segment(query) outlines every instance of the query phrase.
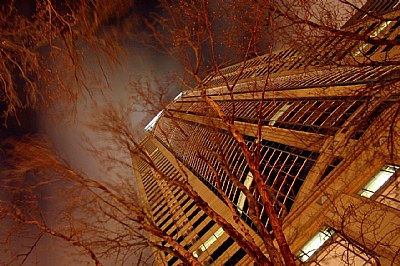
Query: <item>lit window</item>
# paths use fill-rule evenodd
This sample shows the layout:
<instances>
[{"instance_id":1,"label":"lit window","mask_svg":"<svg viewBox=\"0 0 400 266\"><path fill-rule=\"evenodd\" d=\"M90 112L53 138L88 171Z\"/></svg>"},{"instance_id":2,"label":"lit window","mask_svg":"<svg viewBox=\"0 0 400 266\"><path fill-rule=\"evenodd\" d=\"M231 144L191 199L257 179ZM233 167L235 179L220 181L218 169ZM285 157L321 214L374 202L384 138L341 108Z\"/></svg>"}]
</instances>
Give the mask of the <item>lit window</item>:
<instances>
[{"instance_id":1,"label":"lit window","mask_svg":"<svg viewBox=\"0 0 400 266\"><path fill-rule=\"evenodd\" d=\"M382 23L377 30L372 33L369 37L374 38L378 36L392 21L386 21ZM363 52L367 45L368 44L364 43L358 49L353 55L353 56L357 56Z\"/></svg>"},{"instance_id":2,"label":"lit window","mask_svg":"<svg viewBox=\"0 0 400 266\"><path fill-rule=\"evenodd\" d=\"M239 195L237 206L238 211L241 215L244 206L246 197L244 193L241 191ZM253 180L253 177L251 172L249 171L244 182L244 186L247 188L249 188Z\"/></svg>"},{"instance_id":3,"label":"lit window","mask_svg":"<svg viewBox=\"0 0 400 266\"><path fill-rule=\"evenodd\" d=\"M400 167L392 165L385 165L362 189L360 190L358 194L362 196L367 198L371 198L394 174Z\"/></svg>"},{"instance_id":4,"label":"lit window","mask_svg":"<svg viewBox=\"0 0 400 266\"><path fill-rule=\"evenodd\" d=\"M163 110L159 112L145 127L145 130L149 132L152 131L152 130L159 119L163 113Z\"/></svg>"},{"instance_id":5,"label":"lit window","mask_svg":"<svg viewBox=\"0 0 400 266\"><path fill-rule=\"evenodd\" d=\"M330 265L358 265L362 266L371 265L380 265L378 260L373 252L368 251L365 247L362 247L354 241L350 241L330 228L328 228L318 232L310 241L306 243L297 255L300 261L308 263L306 264L311 266Z\"/></svg>"},{"instance_id":6,"label":"lit window","mask_svg":"<svg viewBox=\"0 0 400 266\"><path fill-rule=\"evenodd\" d=\"M322 247L327 240L331 238L334 233L333 229L327 228L325 229L320 231L309 241L305 244L297 255L298 258L303 262L304 262L308 261L311 256L318 250Z\"/></svg>"},{"instance_id":7,"label":"lit window","mask_svg":"<svg viewBox=\"0 0 400 266\"><path fill-rule=\"evenodd\" d=\"M371 38L377 37L379 33L380 33L393 21L386 21L384 22L383 22L375 32L370 35Z\"/></svg>"},{"instance_id":8,"label":"lit window","mask_svg":"<svg viewBox=\"0 0 400 266\"><path fill-rule=\"evenodd\" d=\"M193 252L193 256L197 258L198 257L214 243L219 237L223 235L224 231L222 228L219 228L212 236L201 245L199 249Z\"/></svg>"},{"instance_id":9,"label":"lit window","mask_svg":"<svg viewBox=\"0 0 400 266\"><path fill-rule=\"evenodd\" d=\"M283 105L279 110L271 119L269 123L270 126L273 126L276 122L283 114L292 104L289 104L287 103Z\"/></svg>"}]
</instances>

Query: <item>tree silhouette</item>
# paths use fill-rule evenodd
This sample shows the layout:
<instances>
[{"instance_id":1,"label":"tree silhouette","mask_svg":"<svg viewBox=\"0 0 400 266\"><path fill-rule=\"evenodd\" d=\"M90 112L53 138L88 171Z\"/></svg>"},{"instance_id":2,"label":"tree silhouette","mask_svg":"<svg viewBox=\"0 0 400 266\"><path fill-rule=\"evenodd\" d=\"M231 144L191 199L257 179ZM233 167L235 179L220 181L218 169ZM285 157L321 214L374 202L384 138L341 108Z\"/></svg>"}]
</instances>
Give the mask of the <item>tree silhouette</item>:
<instances>
[{"instance_id":1,"label":"tree silhouette","mask_svg":"<svg viewBox=\"0 0 400 266\"><path fill-rule=\"evenodd\" d=\"M373 217L390 217L383 220L395 220L396 213L383 204L347 195L361 189L351 178L359 165L367 177L385 161L398 165L398 98L397 21L397 11L389 12L397 4L391 1L383 10L372 11L371 0L364 6L346 1L329 2L255 1L243 1L212 3L205 1L160 1L163 12L157 13L146 23L149 33L147 44L166 53L180 63L185 73L165 82L160 79L144 82L138 79L131 82L132 98L144 110L157 112L162 109L160 117L145 140L140 141L129 123L130 107L125 110L108 106L96 114L92 129L104 137L105 141L90 148L106 167L104 173L117 178L104 181L94 180L72 170L49 152L29 152L15 149L16 142L7 149L3 160L19 171L5 172L10 180L19 175L35 175L67 180L83 191L82 198L91 204L72 205L86 215L71 220L69 230L77 229L80 233L66 234L63 228L44 226L39 217L27 218L36 207L27 206L22 212L15 204L2 206L2 213L9 219L24 224L34 222L40 233L35 238L38 242L43 233L53 235L81 248L99 265L101 258L116 254L121 263L134 251L142 251L145 246L162 252L155 259L157 263L166 263L166 258L173 256L190 266L213 262L214 258L202 255L206 249L204 239L198 239L181 203L188 200L216 224L258 265L294 265L298 263L323 263L323 258L332 258L319 250L305 251L302 245L310 230L299 220L321 218L321 223L328 221L332 228L324 228L324 238L335 252L345 249L341 260L350 265L354 263L353 253L363 253L370 263L379 263L378 255L384 245L392 264L398 263L397 242L388 238L398 234L398 225L386 226L384 222L372 224ZM159 192L155 202L144 196L144 177L155 181L153 190ZM220 210L201 194L206 184L214 193L214 197L223 203ZM153 210L165 204L171 226L163 229L163 220ZM171 84L185 92L170 103L168 89ZM346 24L339 17L339 4L344 5L345 12L353 16ZM137 190L129 174L132 169L131 156L138 181ZM21 162L35 162L28 172ZM107 228L106 223L117 224L117 229ZM36 143L28 140L26 149ZM358 235L351 230L358 224Z\"/></svg>"}]
</instances>

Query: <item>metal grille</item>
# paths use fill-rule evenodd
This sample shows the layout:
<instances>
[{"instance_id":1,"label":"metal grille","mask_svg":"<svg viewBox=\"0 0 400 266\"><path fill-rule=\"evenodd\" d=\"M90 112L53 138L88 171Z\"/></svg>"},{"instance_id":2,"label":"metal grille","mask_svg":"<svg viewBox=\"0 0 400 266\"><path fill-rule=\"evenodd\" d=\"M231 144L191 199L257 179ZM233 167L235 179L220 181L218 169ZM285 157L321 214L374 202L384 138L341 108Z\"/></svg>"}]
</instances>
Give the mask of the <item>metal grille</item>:
<instances>
[{"instance_id":1,"label":"metal grille","mask_svg":"<svg viewBox=\"0 0 400 266\"><path fill-rule=\"evenodd\" d=\"M323 99L319 100L313 99L308 100L267 100L263 102L262 111L262 117L263 125L272 126L276 127L322 134L333 135L337 132L344 123L362 104L364 100L344 99ZM257 101L249 101L219 101L217 102L227 116L232 116L233 106L235 107L234 120L250 123L256 123L261 102ZM182 112L186 109L186 113L217 118L217 114L204 102L191 102L182 104Z\"/></svg>"},{"instance_id":2,"label":"metal grille","mask_svg":"<svg viewBox=\"0 0 400 266\"><path fill-rule=\"evenodd\" d=\"M230 180L227 173L224 169L224 164L226 164L233 174L243 183L249 171L247 163L236 141L228 133L219 130L184 121L178 121L179 128L169 133L168 137L160 135L164 131L156 129L155 134L160 140L168 138L168 141L163 143L175 153L177 157L181 160L209 187L217 193L215 176L206 162L209 162L215 169L221 182L221 187L224 192L234 204L238 206L238 202L240 191ZM274 196L274 205L279 216L282 216L289 211L299 190L319 154L277 143L268 141L262 141L261 158L261 164L260 169L265 177L265 183L271 190ZM267 227L268 219L261 203L261 198L258 198L261 210L260 217ZM246 202L241 213L245 221L251 224L251 221L248 216L248 208ZM254 149L254 138L247 137L247 143L250 149ZM159 127L170 123L170 119L163 117ZM185 132L190 132L190 134L185 134Z\"/></svg>"}]
</instances>

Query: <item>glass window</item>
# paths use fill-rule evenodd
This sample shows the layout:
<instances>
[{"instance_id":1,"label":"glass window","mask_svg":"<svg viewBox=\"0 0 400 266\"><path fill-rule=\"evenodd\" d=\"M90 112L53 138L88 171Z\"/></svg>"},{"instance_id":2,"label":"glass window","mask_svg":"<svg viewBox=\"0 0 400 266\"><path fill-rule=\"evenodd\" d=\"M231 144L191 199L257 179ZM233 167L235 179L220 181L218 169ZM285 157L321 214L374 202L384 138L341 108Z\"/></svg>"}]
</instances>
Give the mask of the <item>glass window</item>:
<instances>
[{"instance_id":1,"label":"glass window","mask_svg":"<svg viewBox=\"0 0 400 266\"><path fill-rule=\"evenodd\" d=\"M193 252L193 256L197 258L198 257L212 245L217 239L223 235L224 231L222 228L219 228L213 235L209 237L209 239L204 242L200 247L199 249Z\"/></svg>"},{"instance_id":2,"label":"glass window","mask_svg":"<svg viewBox=\"0 0 400 266\"><path fill-rule=\"evenodd\" d=\"M292 104L286 103L275 113L275 114L271 119L269 122L269 125L272 126L276 123L276 122L284 113Z\"/></svg>"},{"instance_id":3,"label":"glass window","mask_svg":"<svg viewBox=\"0 0 400 266\"><path fill-rule=\"evenodd\" d=\"M246 198L245 194L241 191L239 197L237 205L238 211L241 215L242 214L243 206L244 208ZM244 186L249 189L251 184L253 180L253 177L251 172L249 171L244 182Z\"/></svg>"},{"instance_id":4,"label":"glass window","mask_svg":"<svg viewBox=\"0 0 400 266\"><path fill-rule=\"evenodd\" d=\"M374 38L378 36L392 21L386 21L382 23L369 37ZM367 46L368 45L367 43L363 43L354 53L353 56L357 56L362 53Z\"/></svg>"},{"instance_id":5,"label":"glass window","mask_svg":"<svg viewBox=\"0 0 400 266\"><path fill-rule=\"evenodd\" d=\"M311 240L306 243L297 255L300 261L309 265L327 266L346 265L364 266L371 265L380 265L378 260L373 253L363 248L358 244L345 238L330 228L326 228L326 229L319 231Z\"/></svg>"},{"instance_id":6,"label":"glass window","mask_svg":"<svg viewBox=\"0 0 400 266\"><path fill-rule=\"evenodd\" d=\"M162 115L163 114L163 110L162 110L145 126L145 130L149 132L151 132L153 129L155 125L159 119Z\"/></svg>"},{"instance_id":7,"label":"glass window","mask_svg":"<svg viewBox=\"0 0 400 266\"><path fill-rule=\"evenodd\" d=\"M318 250L322 247L327 240L330 239L334 232L332 229L328 228L325 229L320 231L310 240L305 244L297 255L298 258L303 262L304 262L308 261L311 256Z\"/></svg>"},{"instance_id":8,"label":"glass window","mask_svg":"<svg viewBox=\"0 0 400 266\"><path fill-rule=\"evenodd\" d=\"M380 188L384 186L384 185L394 174L399 168L399 166L389 165L385 165L365 186L360 190L358 194L362 196L367 198L371 198Z\"/></svg>"}]
</instances>

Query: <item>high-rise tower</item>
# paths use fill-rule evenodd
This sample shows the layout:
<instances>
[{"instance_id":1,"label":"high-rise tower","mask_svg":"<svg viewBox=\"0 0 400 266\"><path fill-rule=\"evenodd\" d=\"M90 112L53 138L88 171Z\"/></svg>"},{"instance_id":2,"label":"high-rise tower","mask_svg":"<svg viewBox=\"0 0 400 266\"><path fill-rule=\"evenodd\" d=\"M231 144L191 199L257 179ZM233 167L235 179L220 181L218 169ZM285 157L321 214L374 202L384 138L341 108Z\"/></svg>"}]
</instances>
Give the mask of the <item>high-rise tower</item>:
<instances>
[{"instance_id":1,"label":"high-rise tower","mask_svg":"<svg viewBox=\"0 0 400 266\"><path fill-rule=\"evenodd\" d=\"M274 201L274 206L292 250L297 254L299 261L316 265L340 265L345 259L351 265L383 265L400 264L398 249L400 242L399 170L400 166L398 115L400 91L398 58L399 48L393 45L367 44L359 40L342 44L343 37L337 36L315 42L312 53L302 48L285 49L225 68L205 78L204 83L208 88L196 88L179 96L163 112L152 129L152 135L143 141L143 147L165 175L180 178L188 178L199 194L228 219L232 220L228 207L222 201L221 190L232 202L237 212L250 228L254 226L249 216L246 196L231 181L230 174L235 175L246 188L252 189L253 177L238 143L228 130L220 114L204 100L204 93L214 101L225 116L233 120L236 127L245 137L247 146L253 151L260 147L260 169ZM138 159L136 169L141 193L151 207L157 226L174 237L205 264L226 265L246 265L249 261L245 252L180 189L157 177L157 174ZM362 22L353 18L345 27L348 32L364 33L371 38L382 36L388 39L398 39L400 21L376 19ZM259 196L255 195L260 204L260 219L269 230L269 220ZM178 259L166 254L167 265L174 265ZM397 11L381 15L395 17ZM236 83L233 92L226 85Z\"/></svg>"}]
</instances>

